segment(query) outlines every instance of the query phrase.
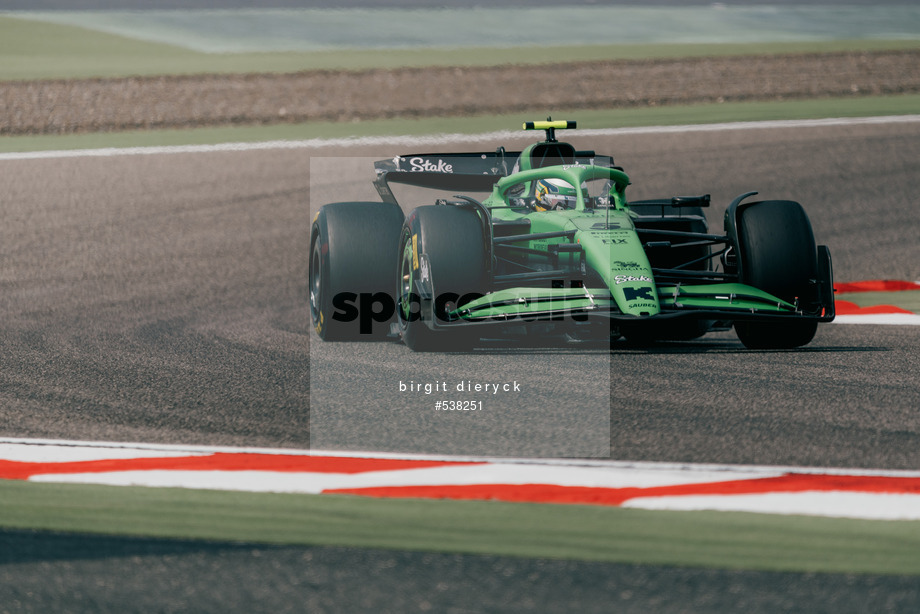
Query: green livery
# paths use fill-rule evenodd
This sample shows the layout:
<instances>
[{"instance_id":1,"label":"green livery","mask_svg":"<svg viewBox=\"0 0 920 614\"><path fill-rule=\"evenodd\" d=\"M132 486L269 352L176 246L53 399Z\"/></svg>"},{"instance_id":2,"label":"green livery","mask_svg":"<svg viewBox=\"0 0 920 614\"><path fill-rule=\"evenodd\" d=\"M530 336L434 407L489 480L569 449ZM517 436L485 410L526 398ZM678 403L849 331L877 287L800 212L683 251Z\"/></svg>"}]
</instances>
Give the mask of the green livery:
<instances>
[{"instance_id":1,"label":"green livery","mask_svg":"<svg viewBox=\"0 0 920 614\"><path fill-rule=\"evenodd\" d=\"M397 335L413 350L467 350L483 337L495 338L511 331L566 336L570 339L601 338L647 341L691 338L732 326L748 348L794 348L811 342L818 323L834 319L832 270L829 249L816 245L808 217L800 204L785 200L750 201L753 192L739 196L727 209L722 234L711 233L703 209L709 205L709 195L628 202L626 195L629 177L611 158L556 140L555 130L575 128L575 121L526 122L524 129L545 130L545 139L517 152L506 151L407 155L377 162L375 184L382 203L334 203L323 206L312 224L310 254L310 300L314 329L323 340L362 340ZM404 185L446 193L405 212L393 192Z\"/></svg>"}]
</instances>

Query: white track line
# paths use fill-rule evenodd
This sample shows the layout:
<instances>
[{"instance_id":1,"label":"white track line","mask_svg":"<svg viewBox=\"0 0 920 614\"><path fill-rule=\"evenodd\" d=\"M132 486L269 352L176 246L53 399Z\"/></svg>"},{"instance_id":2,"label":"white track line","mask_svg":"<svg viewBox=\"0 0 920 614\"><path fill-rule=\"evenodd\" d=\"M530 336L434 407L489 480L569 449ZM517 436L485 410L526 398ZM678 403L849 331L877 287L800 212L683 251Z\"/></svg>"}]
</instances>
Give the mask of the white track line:
<instances>
[{"instance_id":1,"label":"white track line","mask_svg":"<svg viewBox=\"0 0 920 614\"><path fill-rule=\"evenodd\" d=\"M475 142L486 140L505 140L525 137L525 133L518 131L497 131L477 134L440 134L424 136L393 136L355 137L332 139L282 140L249 143L243 142L208 145L160 146L0 153L0 161L122 156L197 153L240 152L287 149L319 149L327 147L360 146L428 146ZM920 122L920 115L896 115L873 117L762 121L670 126L651 126L643 127L578 130L578 136L608 136L733 131L738 130L766 130L786 128L811 128L916 123Z\"/></svg>"},{"instance_id":2,"label":"white track line","mask_svg":"<svg viewBox=\"0 0 920 614\"><path fill-rule=\"evenodd\" d=\"M861 324L884 325L898 325L903 326L907 325L920 326L920 314L911 314L898 313L894 314L877 314L855 315L839 315L835 317L834 324Z\"/></svg>"}]
</instances>

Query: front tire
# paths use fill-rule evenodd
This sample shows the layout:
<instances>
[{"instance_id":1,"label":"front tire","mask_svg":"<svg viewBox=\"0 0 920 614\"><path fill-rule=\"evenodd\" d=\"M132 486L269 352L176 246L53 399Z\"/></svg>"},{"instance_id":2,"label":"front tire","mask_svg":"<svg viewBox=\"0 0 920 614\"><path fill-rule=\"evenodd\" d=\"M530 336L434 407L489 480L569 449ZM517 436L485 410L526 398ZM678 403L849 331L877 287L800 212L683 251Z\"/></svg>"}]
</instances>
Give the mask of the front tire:
<instances>
[{"instance_id":1,"label":"front tire","mask_svg":"<svg viewBox=\"0 0 920 614\"><path fill-rule=\"evenodd\" d=\"M760 289L791 303L806 305L816 301L816 282L818 275L817 250L811 224L801 204L790 201L766 201L752 204L740 210L738 226L739 259L741 282ZM817 322L813 320L802 321L766 322L735 322L735 329L739 338L746 347L753 349L790 349L808 344L816 334Z\"/></svg>"},{"instance_id":2,"label":"front tire","mask_svg":"<svg viewBox=\"0 0 920 614\"><path fill-rule=\"evenodd\" d=\"M402 341L413 351L463 351L471 349L478 338L475 327L462 326L458 329L433 329L429 324L443 324L447 316L438 299L453 294L462 297L474 294L483 295L486 290L486 253L482 222L477 211L451 205L433 205L416 208L403 223L399 241L397 271L397 320ZM429 281L437 295L431 297L433 308L429 310L422 307L418 288L422 273L421 260L427 261ZM432 317L439 321L429 322Z\"/></svg>"}]
</instances>

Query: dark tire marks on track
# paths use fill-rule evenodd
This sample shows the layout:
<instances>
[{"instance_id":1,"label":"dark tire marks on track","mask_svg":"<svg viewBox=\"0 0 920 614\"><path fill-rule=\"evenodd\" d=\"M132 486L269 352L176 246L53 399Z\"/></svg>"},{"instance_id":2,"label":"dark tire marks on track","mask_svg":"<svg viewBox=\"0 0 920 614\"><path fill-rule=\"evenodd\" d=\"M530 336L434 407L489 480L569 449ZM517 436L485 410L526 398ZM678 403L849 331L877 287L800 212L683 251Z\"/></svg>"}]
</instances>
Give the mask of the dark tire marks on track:
<instances>
[{"instance_id":1,"label":"dark tire marks on track","mask_svg":"<svg viewBox=\"0 0 920 614\"><path fill-rule=\"evenodd\" d=\"M308 443L309 363L306 282L310 155L392 156L391 149L355 149L0 162L0 432L3 436L305 447ZM920 596L912 578L696 570L348 549L297 548L58 535L7 530L0 532L0 611L243 611L611 611L641 612L916 611ZM643 350L616 346L611 354L613 457L658 460L776 463L917 468L920 445L917 328L823 326L812 346L797 352L745 352L731 334ZM709 219L718 228L726 202L740 192L758 188L767 198L797 198L806 205L819 240L832 246L838 279L920 278L920 222L913 197L920 170L920 124L788 130L674 134L587 139L598 151L612 151L633 177L632 198L711 192L715 203ZM371 175L323 178L344 183L345 198L366 189ZM376 349L394 361L406 356L404 347L392 345ZM369 348L359 344L337 346L360 361Z\"/></svg>"},{"instance_id":2,"label":"dark tire marks on track","mask_svg":"<svg viewBox=\"0 0 920 614\"><path fill-rule=\"evenodd\" d=\"M61 438L307 447L309 442L304 239L307 229L306 159L225 156L149 156L3 163L3 225L0 236L3 263L0 371L0 411L4 435Z\"/></svg>"},{"instance_id":3,"label":"dark tire marks on track","mask_svg":"<svg viewBox=\"0 0 920 614\"><path fill-rule=\"evenodd\" d=\"M306 280L310 203L310 156L387 156L394 152L380 146L368 148L156 155L2 162L0 185L3 224L0 228L0 423L5 436L300 447L309 445L309 339ZM715 462L797 463L915 468L920 426L913 412L919 405L915 328L822 326L814 344L799 352L744 352L731 334L641 351L618 347L610 354L612 393L615 399L613 457ZM725 205L738 193L757 188L765 198L797 198L807 207L819 241L831 245L837 279L920 279L920 222L912 195L920 169L920 123L817 128L676 133L583 139L600 151L613 151L633 178L632 198L712 192L711 225L719 229ZM317 196L350 199L371 195L370 174L353 174L359 166L337 157L331 174L313 180ZM317 356L333 351L358 365L418 363L400 344L326 344L313 348ZM386 403L381 384L362 391L360 374L342 371L321 384ZM509 376L532 368L533 357L524 353L504 361ZM425 356L427 368L456 364L456 356ZM409 440L392 444L395 450L414 451ZM463 452L463 442L448 443L446 450ZM495 142L463 146L471 150L494 147Z\"/></svg>"}]
</instances>

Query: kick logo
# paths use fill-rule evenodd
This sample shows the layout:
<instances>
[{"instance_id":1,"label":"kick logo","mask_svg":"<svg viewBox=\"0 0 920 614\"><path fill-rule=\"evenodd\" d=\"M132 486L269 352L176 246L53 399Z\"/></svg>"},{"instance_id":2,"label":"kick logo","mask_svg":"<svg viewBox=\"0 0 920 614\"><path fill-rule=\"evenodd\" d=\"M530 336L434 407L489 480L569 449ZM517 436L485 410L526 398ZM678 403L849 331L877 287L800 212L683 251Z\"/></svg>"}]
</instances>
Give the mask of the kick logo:
<instances>
[{"instance_id":1,"label":"kick logo","mask_svg":"<svg viewBox=\"0 0 920 614\"><path fill-rule=\"evenodd\" d=\"M643 287L641 288L624 288L624 297L627 302L638 300L643 300L654 301L653 288L651 287Z\"/></svg>"}]
</instances>

